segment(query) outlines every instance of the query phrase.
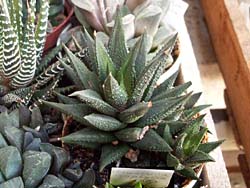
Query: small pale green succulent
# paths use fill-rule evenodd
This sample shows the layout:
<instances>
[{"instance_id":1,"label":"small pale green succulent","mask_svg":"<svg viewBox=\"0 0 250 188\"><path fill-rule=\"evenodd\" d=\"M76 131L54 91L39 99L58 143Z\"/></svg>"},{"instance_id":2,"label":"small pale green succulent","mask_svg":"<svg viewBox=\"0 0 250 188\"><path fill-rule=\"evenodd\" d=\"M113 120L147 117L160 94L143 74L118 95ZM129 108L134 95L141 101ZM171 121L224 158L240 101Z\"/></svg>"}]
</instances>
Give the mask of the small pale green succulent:
<instances>
[{"instance_id":1,"label":"small pale green succulent","mask_svg":"<svg viewBox=\"0 0 250 188\"><path fill-rule=\"evenodd\" d=\"M163 164L158 164L166 168L175 168L176 172L182 175L190 178L197 179L194 169L201 164L214 160L207 154L222 142L201 144L207 131L207 128L203 127L203 116L195 118L198 112L207 107L207 105L194 107L194 105L199 98L200 94L193 94L185 92L191 84L190 82L175 87L174 83L178 74L176 73L159 85L157 81L163 73L171 58L169 58L176 41L177 35L173 35L166 40L162 48L151 61L146 61L147 51L146 52L147 38L144 34L132 49L129 52L126 45L121 17L121 12L118 12L114 28L107 46L106 47L103 43L99 34L93 40L87 32L83 33L83 38L89 45L85 52L85 57L83 62L65 47L65 50L70 64L61 59L68 75L80 90L69 95L72 97L76 97L77 99L57 94L59 99L63 103L58 103L43 101L43 103L73 117L77 121L86 127L80 130L62 138L63 143L74 144L87 148L101 149L100 166L100 172L108 165L113 162L120 160L132 149L137 149L151 153L161 153Z\"/></svg>"},{"instance_id":2,"label":"small pale green succulent","mask_svg":"<svg viewBox=\"0 0 250 188\"><path fill-rule=\"evenodd\" d=\"M63 69L59 62L49 65L50 62L62 48L62 46L60 46L51 51L48 55L42 58L42 56L46 35L49 5L47 0L38 1L41 3L40 9L36 11L36 0L32 0L25 3L21 0L2 0L0 3L0 89L0 104L3 105L11 104L15 102L28 104L31 98L38 91L37 95L41 95L41 93L45 93L55 86L58 79L57 75L61 73ZM39 91L44 85L43 91Z\"/></svg>"},{"instance_id":3,"label":"small pale green succulent","mask_svg":"<svg viewBox=\"0 0 250 188\"><path fill-rule=\"evenodd\" d=\"M118 6L122 11L122 23L124 27L125 35L126 40L130 40L132 44L136 39L143 34L146 29L149 37L149 45L154 49L163 43L166 38L173 33L174 29L162 24L162 21L169 9L172 0L110 0L74 0L72 1L75 6L75 13L78 19L83 25L85 27L89 27L94 30L98 32L103 32L110 35L114 24L114 20Z\"/></svg>"},{"instance_id":4,"label":"small pale green succulent","mask_svg":"<svg viewBox=\"0 0 250 188\"><path fill-rule=\"evenodd\" d=\"M61 188L81 188L91 182L94 183L94 173L92 170L88 170L84 176L79 164L72 162L68 153L62 148L54 146L48 143L48 136L45 131L43 125L35 123L41 122L37 117L38 110L34 110L31 116L27 118L22 107L22 109L17 109L8 114L6 110L0 114L0 188L46 188L50 187ZM27 119L32 119L31 124L35 124L40 128L40 131L23 126L21 123L28 123Z\"/></svg>"}]
</instances>

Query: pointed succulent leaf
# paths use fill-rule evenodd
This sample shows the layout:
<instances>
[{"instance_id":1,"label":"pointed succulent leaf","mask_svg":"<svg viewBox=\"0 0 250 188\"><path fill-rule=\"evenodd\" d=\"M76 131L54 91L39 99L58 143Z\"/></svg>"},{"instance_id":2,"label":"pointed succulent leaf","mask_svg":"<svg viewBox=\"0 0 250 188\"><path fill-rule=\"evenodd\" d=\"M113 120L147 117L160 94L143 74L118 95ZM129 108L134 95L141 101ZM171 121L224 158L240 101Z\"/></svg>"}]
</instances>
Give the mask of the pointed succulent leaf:
<instances>
[{"instance_id":1,"label":"pointed succulent leaf","mask_svg":"<svg viewBox=\"0 0 250 188\"><path fill-rule=\"evenodd\" d=\"M106 115L98 114L89 114L91 115L84 116L84 119L92 126L100 130L105 131L109 131L107 132L119 130L125 128L127 125L123 123L112 117Z\"/></svg>"},{"instance_id":2,"label":"pointed succulent leaf","mask_svg":"<svg viewBox=\"0 0 250 188\"><path fill-rule=\"evenodd\" d=\"M47 30L47 24L49 12L49 2L47 1L41 1L41 6L39 11L39 15L36 24L35 39L36 45L36 49L37 53L36 54L38 58L40 58L42 54L46 38Z\"/></svg>"},{"instance_id":3,"label":"pointed succulent leaf","mask_svg":"<svg viewBox=\"0 0 250 188\"><path fill-rule=\"evenodd\" d=\"M104 45L100 40L99 38L96 38L96 56L98 72L98 76L102 84L104 82L107 77L109 73L112 73L114 76L116 72L115 69L114 64L107 51Z\"/></svg>"},{"instance_id":4,"label":"pointed succulent leaf","mask_svg":"<svg viewBox=\"0 0 250 188\"><path fill-rule=\"evenodd\" d=\"M73 133L69 135L62 138L62 141L69 144L74 144L81 145L81 142L86 143L84 142L95 143L109 143L113 141L118 140L110 133L101 131L89 128L85 128L81 130Z\"/></svg>"},{"instance_id":5,"label":"pointed succulent leaf","mask_svg":"<svg viewBox=\"0 0 250 188\"><path fill-rule=\"evenodd\" d=\"M163 74L165 67L167 66L170 61L169 60L169 56L165 54L164 54L156 61L161 62L161 63L159 67L155 72L152 78L145 91L143 98L144 101L149 101L151 98L156 85L157 85L157 82L162 74ZM153 63L155 63L154 61Z\"/></svg>"},{"instance_id":6,"label":"pointed succulent leaf","mask_svg":"<svg viewBox=\"0 0 250 188\"><path fill-rule=\"evenodd\" d=\"M190 96L190 94L187 94L187 95L175 98L170 100L171 99L166 99L155 102L152 103L152 107L149 110L140 120L136 122L136 126L142 127L147 125L151 125L152 124L157 123L161 120L171 115L178 109L185 104L188 99Z\"/></svg>"},{"instance_id":7,"label":"pointed succulent leaf","mask_svg":"<svg viewBox=\"0 0 250 188\"><path fill-rule=\"evenodd\" d=\"M49 65L52 61L57 55L58 54L62 51L62 46L61 44L57 46L52 49L44 56L40 62L41 63L37 66L35 75L39 75L44 71L47 69L45 68L50 66Z\"/></svg>"},{"instance_id":8,"label":"pointed succulent leaf","mask_svg":"<svg viewBox=\"0 0 250 188\"><path fill-rule=\"evenodd\" d=\"M127 145L123 144L120 144L116 146L110 145L106 145L102 147L102 151L100 161L100 171L102 171L105 167L113 162L115 162L119 160L128 152L129 148Z\"/></svg>"},{"instance_id":9,"label":"pointed succulent leaf","mask_svg":"<svg viewBox=\"0 0 250 188\"><path fill-rule=\"evenodd\" d=\"M143 34L135 45L134 49L132 50L136 52L134 56L135 56L134 58L135 64L134 62L136 74L136 77L137 79L146 65L147 48L147 34L145 31L144 34Z\"/></svg>"},{"instance_id":10,"label":"pointed succulent leaf","mask_svg":"<svg viewBox=\"0 0 250 188\"><path fill-rule=\"evenodd\" d=\"M176 173L182 175L180 176L184 176L184 177L196 180L200 180L197 176L196 172L190 167L185 167L185 168L181 170L177 170Z\"/></svg>"},{"instance_id":11,"label":"pointed succulent leaf","mask_svg":"<svg viewBox=\"0 0 250 188\"><path fill-rule=\"evenodd\" d=\"M178 37L178 36L177 32L176 34L174 34L167 38L163 45L163 47L158 51L156 55L151 61L155 61L161 57L163 53L164 54L169 54L167 55L171 54L172 51L175 45L176 41Z\"/></svg>"},{"instance_id":12,"label":"pointed succulent leaf","mask_svg":"<svg viewBox=\"0 0 250 188\"><path fill-rule=\"evenodd\" d=\"M149 127L141 128L135 127L131 127L133 128L126 128L121 130L114 133L118 140L119 139L120 141L127 142L135 142L140 140L143 139L144 136L149 129Z\"/></svg>"},{"instance_id":13,"label":"pointed succulent leaf","mask_svg":"<svg viewBox=\"0 0 250 188\"><path fill-rule=\"evenodd\" d=\"M118 116L121 121L125 123L131 123L135 122L145 115L152 106L152 103L150 102L142 102L137 104L136 104L125 110L121 112L120 112L119 116Z\"/></svg>"},{"instance_id":14,"label":"pointed succulent leaf","mask_svg":"<svg viewBox=\"0 0 250 188\"><path fill-rule=\"evenodd\" d=\"M211 106L212 105L198 105L200 106L196 106L189 109L183 111L183 115L184 119L188 120L189 119L193 117L200 112L205 109Z\"/></svg>"},{"instance_id":15,"label":"pointed succulent leaf","mask_svg":"<svg viewBox=\"0 0 250 188\"><path fill-rule=\"evenodd\" d=\"M186 159L184 163L188 165L197 165L208 162L214 162L214 159L208 154L201 151L197 150L192 156Z\"/></svg>"},{"instance_id":16,"label":"pointed succulent leaf","mask_svg":"<svg viewBox=\"0 0 250 188\"><path fill-rule=\"evenodd\" d=\"M138 141L134 143L132 143L132 146L137 148L140 149L148 151L161 152L169 152L173 150L171 148L164 139L157 134L154 130L150 129L145 135L142 140Z\"/></svg>"},{"instance_id":17,"label":"pointed succulent leaf","mask_svg":"<svg viewBox=\"0 0 250 188\"><path fill-rule=\"evenodd\" d=\"M168 124L166 124L164 130L163 135L163 139L171 146L175 145L174 144L174 140L170 130L170 128Z\"/></svg>"},{"instance_id":18,"label":"pointed succulent leaf","mask_svg":"<svg viewBox=\"0 0 250 188\"><path fill-rule=\"evenodd\" d=\"M186 128L187 124L188 123L179 120L177 121L173 121L167 122L169 126L171 134L174 135L175 135Z\"/></svg>"},{"instance_id":19,"label":"pointed succulent leaf","mask_svg":"<svg viewBox=\"0 0 250 188\"><path fill-rule=\"evenodd\" d=\"M154 76L155 72L160 68L162 63L161 61L157 61L157 62L152 63L146 67L145 68L141 75L136 84L133 92L131 97L129 101L130 104L134 104L141 101L143 97L144 93L146 90L151 81Z\"/></svg>"},{"instance_id":20,"label":"pointed succulent leaf","mask_svg":"<svg viewBox=\"0 0 250 188\"><path fill-rule=\"evenodd\" d=\"M127 50L123 27L122 22L121 10L117 10L117 14L116 16L115 23L109 42L108 47L111 59L112 59L117 69L119 70L119 69L124 62L126 61L127 57Z\"/></svg>"},{"instance_id":21,"label":"pointed succulent leaf","mask_svg":"<svg viewBox=\"0 0 250 188\"><path fill-rule=\"evenodd\" d=\"M166 158L166 162L168 167L172 167L176 169L177 170L181 170L185 167L181 164L180 160L170 153L167 153Z\"/></svg>"},{"instance_id":22,"label":"pointed succulent leaf","mask_svg":"<svg viewBox=\"0 0 250 188\"><path fill-rule=\"evenodd\" d=\"M64 59L59 59L59 61L63 66L66 71L67 76L68 76L77 87L81 89L84 89L84 87L81 82L80 78L78 77L76 73L72 67L69 67L71 66L67 64Z\"/></svg>"},{"instance_id":23,"label":"pointed succulent leaf","mask_svg":"<svg viewBox=\"0 0 250 188\"><path fill-rule=\"evenodd\" d=\"M205 143L201 143L198 148L198 150L199 150L205 153L209 153L219 146L224 142L224 140L221 140L212 142Z\"/></svg>"},{"instance_id":24,"label":"pointed succulent leaf","mask_svg":"<svg viewBox=\"0 0 250 188\"><path fill-rule=\"evenodd\" d=\"M184 128L184 132L188 134L189 135L193 135L199 133L200 131L201 126L204 124L204 117L207 115L205 114L203 115L201 115L196 118L191 120L192 121L189 121L185 129Z\"/></svg>"},{"instance_id":25,"label":"pointed succulent leaf","mask_svg":"<svg viewBox=\"0 0 250 188\"><path fill-rule=\"evenodd\" d=\"M79 102L77 99L71 98L61 94L55 91L54 90L53 94L56 95L60 103L69 104L78 104Z\"/></svg>"},{"instance_id":26,"label":"pointed succulent leaf","mask_svg":"<svg viewBox=\"0 0 250 188\"><path fill-rule=\"evenodd\" d=\"M192 83L190 82L186 82L188 83L185 83L181 85L175 87L171 89L167 89L166 91L154 96L152 99L152 101L154 101L161 100L166 98L175 97L180 95L188 89L186 88L189 88L190 87Z\"/></svg>"},{"instance_id":27,"label":"pointed succulent leaf","mask_svg":"<svg viewBox=\"0 0 250 188\"><path fill-rule=\"evenodd\" d=\"M189 156L196 152L201 142L207 131L206 127L205 129L202 129L199 133L193 134L188 134L183 144L183 149L186 156Z\"/></svg>"},{"instance_id":28,"label":"pointed succulent leaf","mask_svg":"<svg viewBox=\"0 0 250 188\"><path fill-rule=\"evenodd\" d=\"M46 101L42 101L43 104L50 107L54 108L60 111L61 112L71 116L77 121L81 123L86 123L86 122L83 117L85 115L87 115L91 113L92 111L87 105L83 104L66 104L50 102Z\"/></svg>"},{"instance_id":29,"label":"pointed succulent leaf","mask_svg":"<svg viewBox=\"0 0 250 188\"><path fill-rule=\"evenodd\" d=\"M197 93L193 94L187 102L185 106L186 109L192 108L197 102L199 99L202 93L200 92L201 93Z\"/></svg>"},{"instance_id":30,"label":"pointed succulent leaf","mask_svg":"<svg viewBox=\"0 0 250 188\"><path fill-rule=\"evenodd\" d=\"M5 178L10 179L20 175L21 174L22 166L22 159L20 153L16 147L12 146L7 146L5 147L0 149L0 170L3 174Z\"/></svg>"},{"instance_id":31,"label":"pointed succulent leaf","mask_svg":"<svg viewBox=\"0 0 250 188\"><path fill-rule=\"evenodd\" d=\"M73 67L77 74L77 76L81 82L81 85L86 89L90 89L94 90L98 92L99 90L98 78L97 78L96 74L89 70L81 60L77 57L64 45L64 49L68 56Z\"/></svg>"},{"instance_id":32,"label":"pointed succulent leaf","mask_svg":"<svg viewBox=\"0 0 250 188\"><path fill-rule=\"evenodd\" d=\"M126 105L128 97L126 92L124 91L122 87L120 87L118 82L116 80L112 75L111 72L108 77L106 79L104 83L103 88L104 94L106 101L114 107L119 108L117 109L122 108Z\"/></svg>"},{"instance_id":33,"label":"pointed succulent leaf","mask_svg":"<svg viewBox=\"0 0 250 188\"><path fill-rule=\"evenodd\" d=\"M117 110L113 107L104 101L103 100L100 95L96 92L92 90L88 89L89 90L84 90L75 92L68 96L74 96L78 97L81 101L85 102L87 105L104 114L113 116L114 115L117 113Z\"/></svg>"},{"instance_id":34,"label":"pointed succulent leaf","mask_svg":"<svg viewBox=\"0 0 250 188\"><path fill-rule=\"evenodd\" d=\"M48 175L44 178L43 183L37 188L56 188L54 187L59 188L65 188L64 182L60 179L54 175Z\"/></svg>"},{"instance_id":35,"label":"pointed succulent leaf","mask_svg":"<svg viewBox=\"0 0 250 188\"><path fill-rule=\"evenodd\" d=\"M187 135L188 134L184 133L180 135L179 135L175 141L174 147L175 149L175 156L180 159L184 158L185 156L185 155L184 151L183 146L185 139L187 136Z\"/></svg>"},{"instance_id":36,"label":"pointed succulent leaf","mask_svg":"<svg viewBox=\"0 0 250 188\"><path fill-rule=\"evenodd\" d=\"M21 60L20 47L18 43L18 37L12 24L11 25L11 20L8 9L7 3L6 1L2 1L2 5L0 10L1 14L0 19L0 23L2 32L0 33L6 33L1 35L1 55L4 60L2 65L1 63L1 72L3 72L4 76L8 78L12 78L17 73L19 69L21 64Z\"/></svg>"},{"instance_id":37,"label":"pointed succulent leaf","mask_svg":"<svg viewBox=\"0 0 250 188\"><path fill-rule=\"evenodd\" d=\"M84 27L84 31L82 35L83 41L86 45L88 51L88 55L86 56L87 60L87 61L89 64L89 65L93 71L97 74L98 72L96 60L95 48L94 41L93 39L85 28Z\"/></svg>"},{"instance_id":38,"label":"pointed succulent leaf","mask_svg":"<svg viewBox=\"0 0 250 188\"><path fill-rule=\"evenodd\" d=\"M118 74L119 81L122 82L123 80L126 90L130 97L132 93L135 86L136 79L138 78L145 66L146 62L146 57L147 53L146 48L146 42L147 38L145 33L138 41L130 51L128 55L128 57L126 61L122 66Z\"/></svg>"},{"instance_id":39,"label":"pointed succulent leaf","mask_svg":"<svg viewBox=\"0 0 250 188\"><path fill-rule=\"evenodd\" d=\"M21 177L19 176L17 177L16 177L2 183L0 183L0 187L3 188L24 188L24 185Z\"/></svg>"},{"instance_id":40,"label":"pointed succulent leaf","mask_svg":"<svg viewBox=\"0 0 250 188\"><path fill-rule=\"evenodd\" d=\"M156 87L153 93L153 97L151 98L153 98L158 95L159 95L164 92L167 91L174 86L174 84L179 73L179 71L176 72L162 83Z\"/></svg>"},{"instance_id":41,"label":"pointed succulent leaf","mask_svg":"<svg viewBox=\"0 0 250 188\"><path fill-rule=\"evenodd\" d=\"M34 151L26 151L23 155L23 160L24 160L22 176L24 181L25 187L34 188L38 186L41 182L48 172L50 168L51 162L51 157L48 153L44 152Z\"/></svg>"}]
</instances>

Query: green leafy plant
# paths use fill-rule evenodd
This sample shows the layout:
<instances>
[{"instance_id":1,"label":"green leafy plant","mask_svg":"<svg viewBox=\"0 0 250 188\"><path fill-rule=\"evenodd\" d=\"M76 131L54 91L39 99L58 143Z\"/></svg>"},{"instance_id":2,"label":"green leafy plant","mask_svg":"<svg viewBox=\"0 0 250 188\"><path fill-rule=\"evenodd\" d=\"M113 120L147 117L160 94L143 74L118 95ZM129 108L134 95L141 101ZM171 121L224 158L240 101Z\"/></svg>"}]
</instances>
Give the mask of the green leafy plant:
<instances>
[{"instance_id":1,"label":"green leafy plant","mask_svg":"<svg viewBox=\"0 0 250 188\"><path fill-rule=\"evenodd\" d=\"M6 110L0 114L0 188L44 188L51 187L62 188L67 187L72 188L85 187L86 183L94 182L94 174L92 170L85 171L85 176L78 163L73 163L70 158L69 153L63 149L52 145L48 143L48 136L44 124L40 124L43 120L38 118L39 116L39 109L34 110L30 116L25 113L23 113L29 109L21 108L23 109L17 109L8 114ZM36 130L22 125L36 125ZM85 181L87 177L88 181Z\"/></svg>"},{"instance_id":2,"label":"green leafy plant","mask_svg":"<svg viewBox=\"0 0 250 188\"><path fill-rule=\"evenodd\" d=\"M47 0L40 0L41 5L39 10L36 10L36 0L27 1L27 5L20 0L4 0L0 2L0 79L1 89L0 98L1 104L11 104L15 102L28 104L35 92L44 86L48 86L43 92L44 93L48 92L51 88L55 86L58 79L57 75L62 72L63 68L58 61L50 66L49 63L62 48L61 46L53 50L46 56L42 60L42 56L46 35L49 5ZM55 78L54 82L49 86L47 84ZM35 13L40 13L36 20Z\"/></svg>"},{"instance_id":3,"label":"green leafy plant","mask_svg":"<svg viewBox=\"0 0 250 188\"><path fill-rule=\"evenodd\" d=\"M121 12L118 12L114 28L107 46L103 44L100 35L97 34L94 41L86 31L83 33L83 37L89 45L85 54L84 63L78 58L65 46L65 50L70 64L66 60L60 59L68 75L80 90L69 95L69 97L57 93L58 99L63 103L58 103L43 101L43 103L73 117L77 121L86 126L80 130L62 138L63 143L74 144L87 148L101 149L100 166L100 172L109 164L119 160L127 154L132 149L137 149L151 153L161 153L163 156L164 168L175 168L176 172L190 178L197 179L194 169L201 164L214 160L207 154L222 142L201 144L208 129L203 126L203 116L195 117L202 110L208 106L206 105L193 107L201 94L194 94L185 92L191 84L190 82L175 87L174 83L178 74L176 73L162 83L157 83L170 59L169 57L175 44L177 35L173 35L167 39L163 46L152 60L146 61L147 50L145 50L147 43L147 38L144 34L129 52L126 46L125 38L121 18Z\"/></svg>"}]
</instances>

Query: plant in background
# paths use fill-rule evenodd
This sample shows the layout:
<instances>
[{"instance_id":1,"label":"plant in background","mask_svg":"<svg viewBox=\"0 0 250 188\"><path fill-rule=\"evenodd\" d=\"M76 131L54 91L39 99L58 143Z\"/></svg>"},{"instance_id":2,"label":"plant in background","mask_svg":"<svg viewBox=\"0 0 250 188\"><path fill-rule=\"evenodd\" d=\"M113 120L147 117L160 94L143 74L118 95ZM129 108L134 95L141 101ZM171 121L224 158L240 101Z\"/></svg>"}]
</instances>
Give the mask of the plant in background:
<instances>
[{"instance_id":1,"label":"plant in background","mask_svg":"<svg viewBox=\"0 0 250 188\"><path fill-rule=\"evenodd\" d=\"M44 124L40 124L43 120L37 117L41 117L39 113L39 109L34 110L31 115L31 117L24 112L29 110L27 109L23 108L19 110L17 109L8 114L6 110L0 114L0 188L44 188L51 187L62 188L66 187L71 188L79 188L86 187L87 183L94 181L93 171L89 170L84 173L80 168L79 163L73 163L70 158L69 154L64 149L52 145L48 143L48 136L45 130ZM28 125L35 126L37 130L27 127L21 125ZM38 132L37 129L41 129Z\"/></svg>"},{"instance_id":2,"label":"plant in background","mask_svg":"<svg viewBox=\"0 0 250 188\"><path fill-rule=\"evenodd\" d=\"M70 62L70 66L66 61L60 59L69 76L80 90L70 94L72 98L58 94L58 99L64 103L56 103L43 101L43 103L73 117L77 121L86 126L80 130L62 138L63 143L74 144L87 148L101 149L100 166L100 172L109 164L122 159L122 157L128 157L133 163L138 159L129 157L129 153L135 149L148 152L145 153L161 153L163 157L163 168L174 167L177 173L190 178L197 179L194 169L201 164L214 160L207 154L213 149L218 146L221 142L201 144L207 131L203 124L203 116L199 117L195 117L197 113L207 107L207 105L193 107L199 97L199 94L186 93L187 88L192 84L190 82L174 87L174 83L177 76L177 72L161 84L158 81L166 66L166 62L171 63L169 58L176 41L177 35L171 35L163 46L152 60L146 61L147 52L146 48L147 42L147 38L145 34L138 40L135 46L128 52L126 45L121 16L121 12L118 12L114 28L106 49L102 41L101 35L97 34L94 41L87 32L83 33L83 38L89 45L85 54L85 61L83 62L65 47L65 50Z\"/></svg>"},{"instance_id":3,"label":"plant in background","mask_svg":"<svg viewBox=\"0 0 250 188\"><path fill-rule=\"evenodd\" d=\"M162 24L162 20L165 16L169 9L172 0L141 0L137 1L133 0L113 0L109 1L105 0L101 1L95 0L73 0L72 2L75 6L75 13L79 21L84 27L103 32L110 35L112 29L114 25L114 19L118 6L121 7L122 13L122 23L124 26L125 33L125 37L127 40L134 39L129 41L134 44L136 40L135 39L143 34L146 29L149 39L149 50L151 46L154 49L163 43L166 38L170 36L173 32L173 28L170 28Z\"/></svg>"},{"instance_id":4,"label":"plant in background","mask_svg":"<svg viewBox=\"0 0 250 188\"><path fill-rule=\"evenodd\" d=\"M4 0L0 2L0 81L1 85L0 100L0 104L11 104L14 102L21 102L28 104L35 91L44 86L57 75L62 71L63 67L60 68L59 62L49 66L47 65L55 56L61 47L54 50L47 56L42 59L43 49L46 37L49 4L47 0L40 0L41 5L39 10L36 10L36 0L27 1L27 8L22 0ZM46 93L51 87L55 85L56 81L42 93ZM39 12L39 16L35 16L35 12Z\"/></svg>"}]
</instances>

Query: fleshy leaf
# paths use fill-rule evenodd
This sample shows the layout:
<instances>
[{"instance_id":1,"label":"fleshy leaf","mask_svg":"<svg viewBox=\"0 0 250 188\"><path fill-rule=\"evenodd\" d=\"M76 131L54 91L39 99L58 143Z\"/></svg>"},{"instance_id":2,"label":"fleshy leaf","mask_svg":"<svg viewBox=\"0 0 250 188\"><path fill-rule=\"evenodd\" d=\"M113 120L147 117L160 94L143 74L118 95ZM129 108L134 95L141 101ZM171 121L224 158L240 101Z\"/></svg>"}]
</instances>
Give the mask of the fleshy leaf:
<instances>
[{"instance_id":1,"label":"fleshy leaf","mask_svg":"<svg viewBox=\"0 0 250 188\"><path fill-rule=\"evenodd\" d=\"M120 87L118 82L116 80L112 75L111 72L108 77L106 79L103 86L103 90L104 92L105 98L109 104L110 104L115 107L120 108L124 107L126 105L127 101L127 93Z\"/></svg>"},{"instance_id":2,"label":"fleshy leaf","mask_svg":"<svg viewBox=\"0 0 250 188\"><path fill-rule=\"evenodd\" d=\"M171 148L164 139L157 134L154 130L150 129L145 135L142 140L136 142L131 145L135 147L137 147L136 148L149 151L160 152L169 152L173 150Z\"/></svg>"},{"instance_id":3,"label":"fleshy leaf","mask_svg":"<svg viewBox=\"0 0 250 188\"><path fill-rule=\"evenodd\" d=\"M109 143L113 141L118 140L110 133L101 131L88 128L85 128L81 130L73 133L69 135L62 138L62 141L69 144L74 144L81 145L81 142L98 143Z\"/></svg>"},{"instance_id":4,"label":"fleshy leaf","mask_svg":"<svg viewBox=\"0 0 250 188\"><path fill-rule=\"evenodd\" d=\"M97 81L98 81L98 79L95 73L91 72L85 65L85 64L81 62L81 60L77 57L65 46L64 45L64 49L68 56L77 74L77 76L81 82L81 83L85 89L91 89L97 91L99 91L99 85Z\"/></svg>"},{"instance_id":5,"label":"fleshy leaf","mask_svg":"<svg viewBox=\"0 0 250 188\"><path fill-rule=\"evenodd\" d=\"M66 104L50 102L46 101L43 101L41 102L47 106L54 108L65 114L70 115L77 121L81 123L86 123L86 122L83 117L85 115L87 115L91 113L92 111L87 105L83 104Z\"/></svg>"},{"instance_id":6,"label":"fleshy leaf","mask_svg":"<svg viewBox=\"0 0 250 188\"><path fill-rule=\"evenodd\" d=\"M208 154L201 151L197 150L193 155L184 161L185 164L192 165L197 165L208 162L214 162L214 159Z\"/></svg>"},{"instance_id":7,"label":"fleshy leaf","mask_svg":"<svg viewBox=\"0 0 250 188\"><path fill-rule=\"evenodd\" d=\"M100 160L100 171L102 171L105 167L113 162L120 160L124 155L128 152L129 148L127 145L123 144L120 144L116 146L110 145L106 145L102 147L102 152Z\"/></svg>"},{"instance_id":8,"label":"fleshy leaf","mask_svg":"<svg viewBox=\"0 0 250 188\"><path fill-rule=\"evenodd\" d=\"M197 176L195 171L190 167L185 167L185 169L179 170L178 170L175 172L187 178L190 178L196 180L200 180Z\"/></svg>"},{"instance_id":9,"label":"fleshy leaf","mask_svg":"<svg viewBox=\"0 0 250 188\"><path fill-rule=\"evenodd\" d=\"M125 110L121 112L120 112L119 116L118 116L121 121L125 123L132 123L138 120L145 115L152 106L152 104L151 102L145 103L147 102L140 102L142 103L138 103Z\"/></svg>"},{"instance_id":10,"label":"fleshy leaf","mask_svg":"<svg viewBox=\"0 0 250 188\"><path fill-rule=\"evenodd\" d=\"M161 100L166 98L175 97L180 95L185 91L191 86L191 82L186 82L188 83L185 83L181 85L177 86L172 89L168 89L165 91L159 94L154 96L152 99L152 101L154 101Z\"/></svg>"},{"instance_id":11,"label":"fleshy leaf","mask_svg":"<svg viewBox=\"0 0 250 188\"><path fill-rule=\"evenodd\" d=\"M126 127L127 125L123 123L112 117L100 114L89 114L91 115L84 116L84 118L90 125L95 127L96 128L100 130L107 131L114 131L122 129Z\"/></svg>"},{"instance_id":12,"label":"fleshy leaf","mask_svg":"<svg viewBox=\"0 0 250 188\"><path fill-rule=\"evenodd\" d=\"M97 110L98 111L107 115L111 115L111 116L116 114L117 112L117 110L113 107L104 101L103 100L100 95L96 92L88 89L88 90L77 91L73 93L70 95L68 96L74 96L78 97L81 101L85 102L87 105Z\"/></svg>"},{"instance_id":13,"label":"fleshy leaf","mask_svg":"<svg viewBox=\"0 0 250 188\"><path fill-rule=\"evenodd\" d=\"M149 128L148 127L144 129L144 128L133 127L131 128L126 128L121 130L114 133L117 138L118 139L125 142L135 142L139 140L143 139L144 135L145 135Z\"/></svg>"},{"instance_id":14,"label":"fleshy leaf","mask_svg":"<svg viewBox=\"0 0 250 188\"><path fill-rule=\"evenodd\" d=\"M199 150L205 153L209 153L219 146L224 142L224 140L221 140L212 142L205 143L201 143L198 148L198 150Z\"/></svg>"},{"instance_id":15,"label":"fleshy leaf","mask_svg":"<svg viewBox=\"0 0 250 188\"><path fill-rule=\"evenodd\" d=\"M114 76L116 72L115 69L114 64L107 51L104 45L100 40L99 38L96 38L96 56L98 71L98 76L102 84L104 82L107 77L109 73L112 73Z\"/></svg>"},{"instance_id":16,"label":"fleshy leaf","mask_svg":"<svg viewBox=\"0 0 250 188\"><path fill-rule=\"evenodd\" d=\"M126 60L127 58L127 50L123 27L122 22L121 10L117 10L117 14L116 16L115 23L109 42L108 47L110 56L114 63L117 69L119 70L119 69Z\"/></svg>"},{"instance_id":17,"label":"fleshy leaf","mask_svg":"<svg viewBox=\"0 0 250 188\"><path fill-rule=\"evenodd\" d=\"M137 123L136 121L136 126L142 127L148 125L150 125L156 123L161 120L167 117L173 113L180 107L184 105L190 96L190 94L187 94L187 95L171 99L166 99L155 102L152 103L152 106L146 114L146 115L141 118Z\"/></svg>"}]
</instances>

